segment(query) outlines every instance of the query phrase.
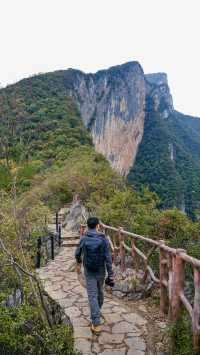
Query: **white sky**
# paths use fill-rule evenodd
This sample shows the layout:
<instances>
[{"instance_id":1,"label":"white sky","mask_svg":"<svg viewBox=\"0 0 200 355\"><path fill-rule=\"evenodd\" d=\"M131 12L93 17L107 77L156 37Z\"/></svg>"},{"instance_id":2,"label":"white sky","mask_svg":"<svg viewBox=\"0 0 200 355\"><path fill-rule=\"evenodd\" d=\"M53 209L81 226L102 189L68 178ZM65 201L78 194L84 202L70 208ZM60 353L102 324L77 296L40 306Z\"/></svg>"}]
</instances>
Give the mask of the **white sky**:
<instances>
[{"instance_id":1,"label":"white sky","mask_svg":"<svg viewBox=\"0 0 200 355\"><path fill-rule=\"evenodd\" d=\"M0 0L0 85L5 85L36 73L65 69L72 67L88 72L93 72L114 65L133 60L138 60L146 73L162 71L167 73L176 109L188 114L200 116L200 95L199 91L200 75L200 22L199 18L200 10L200 0L194 0L45 0Z\"/></svg>"}]
</instances>

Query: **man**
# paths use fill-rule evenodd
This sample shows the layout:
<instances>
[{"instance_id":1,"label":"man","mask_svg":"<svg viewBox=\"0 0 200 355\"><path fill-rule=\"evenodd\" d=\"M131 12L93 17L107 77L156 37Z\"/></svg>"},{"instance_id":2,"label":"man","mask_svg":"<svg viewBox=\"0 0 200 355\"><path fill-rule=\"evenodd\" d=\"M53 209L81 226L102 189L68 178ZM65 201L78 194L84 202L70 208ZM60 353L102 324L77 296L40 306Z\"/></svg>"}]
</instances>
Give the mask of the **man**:
<instances>
[{"instance_id":1,"label":"man","mask_svg":"<svg viewBox=\"0 0 200 355\"><path fill-rule=\"evenodd\" d=\"M99 336L101 331L100 320L100 310L103 304L104 297L103 292L103 287L105 278L106 268L108 275L107 282L110 286L114 286L112 264L112 259L109 247L109 243L105 235L97 231L99 227L99 222L98 218L94 217L90 217L87 221L87 225L88 229L85 234L81 239L75 253L75 257L77 262L77 272L81 272L82 254L83 256L83 263L88 297L91 315L91 322L92 320L91 328L92 332Z\"/></svg>"}]
</instances>

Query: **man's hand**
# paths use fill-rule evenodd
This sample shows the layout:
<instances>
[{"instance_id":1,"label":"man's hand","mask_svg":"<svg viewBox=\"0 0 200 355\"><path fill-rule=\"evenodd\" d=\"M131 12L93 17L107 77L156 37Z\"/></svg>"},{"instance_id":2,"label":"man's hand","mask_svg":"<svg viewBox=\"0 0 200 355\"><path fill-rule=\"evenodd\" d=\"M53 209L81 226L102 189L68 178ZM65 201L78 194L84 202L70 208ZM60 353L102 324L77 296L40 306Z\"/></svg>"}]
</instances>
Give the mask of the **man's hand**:
<instances>
[{"instance_id":1,"label":"man's hand","mask_svg":"<svg viewBox=\"0 0 200 355\"><path fill-rule=\"evenodd\" d=\"M114 277L112 276L108 276L105 281L105 284L111 287L114 287L115 286Z\"/></svg>"},{"instance_id":2,"label":"man's hand","mask_svg":"<svg viewBox=\"0 0 200 355\"><path fill-rule=\"evenodd\" d=\"M79 275L81 272L81 263L77 263L76 266L76 271Z\"/></svg>"}]
</instances>

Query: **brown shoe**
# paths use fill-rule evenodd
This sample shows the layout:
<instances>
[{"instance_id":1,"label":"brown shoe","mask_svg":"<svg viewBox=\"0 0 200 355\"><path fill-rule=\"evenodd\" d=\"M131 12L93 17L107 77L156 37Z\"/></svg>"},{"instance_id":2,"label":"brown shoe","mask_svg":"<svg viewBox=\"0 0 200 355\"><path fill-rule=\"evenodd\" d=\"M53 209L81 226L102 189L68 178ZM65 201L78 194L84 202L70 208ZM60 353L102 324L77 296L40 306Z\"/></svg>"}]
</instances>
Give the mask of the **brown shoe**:
<instances>
[{"instance_id":1,"label":"brown shoe","mask_svg":"<svg viewBox=\"0 0 200 355\"><path fill-rule=\"evenodd\" d=\"M93 325L92 323L91 328L92 333L93 333L98 336L99 334L100 336L101 330L101 326L99 325Z\"/></svg>"}]
</instances>

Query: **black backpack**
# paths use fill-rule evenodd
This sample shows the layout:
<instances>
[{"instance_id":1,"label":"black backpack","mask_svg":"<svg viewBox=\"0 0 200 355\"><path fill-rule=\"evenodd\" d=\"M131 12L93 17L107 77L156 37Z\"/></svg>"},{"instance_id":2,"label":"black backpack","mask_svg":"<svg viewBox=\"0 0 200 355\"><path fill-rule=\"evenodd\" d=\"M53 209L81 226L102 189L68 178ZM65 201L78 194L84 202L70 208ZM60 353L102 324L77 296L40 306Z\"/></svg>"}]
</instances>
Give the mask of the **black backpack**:
<instances>
[{"instance_id":1,"label":"black backpack","mask_svg":"<svg viewBox=\"0 0 200 355\"><path fill-rule=\"evenodd\" d=\"M104 237L103 235L95 236L91 236L91 237L86 234L85 239L83 251L84 251L84 265L88 271L95 272L99 270L102 265L104 260L104 256L103 252L104 248Z\"/></svg>"}]
</instances>

